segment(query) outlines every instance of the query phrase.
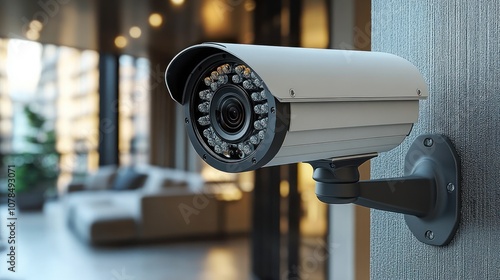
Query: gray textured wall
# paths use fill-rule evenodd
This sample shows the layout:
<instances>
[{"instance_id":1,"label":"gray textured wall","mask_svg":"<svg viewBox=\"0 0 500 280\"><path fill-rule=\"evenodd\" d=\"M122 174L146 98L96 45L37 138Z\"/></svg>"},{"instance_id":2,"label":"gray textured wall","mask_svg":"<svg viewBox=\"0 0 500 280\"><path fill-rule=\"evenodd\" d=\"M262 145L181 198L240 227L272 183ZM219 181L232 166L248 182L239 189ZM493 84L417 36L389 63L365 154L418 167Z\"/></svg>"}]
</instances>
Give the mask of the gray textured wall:
<instances>
[{"instance_id":1,"label":"gray textured wall","mask_svg":"<svg viewBox=\"0 0 500 280\"><path fill-rule=\"evenodd\" d=\"M402 176L404 156L415 135L429 132L446 134L452 139L459 151L462 161L463 179L462 218L458 233L448 247L431 247L418 242L406 227L402 215L372 211L371 230L371 279L500 279L500 22L500 1L461 1L415 0L411 1L389 0L372 0L372 49L396 54L409 60L419 68L428 83L430 92L428 100L421 102L420 118L409 139L396 149L381 156L372 162L372 178Z\"/></svg>"}]
</instances>

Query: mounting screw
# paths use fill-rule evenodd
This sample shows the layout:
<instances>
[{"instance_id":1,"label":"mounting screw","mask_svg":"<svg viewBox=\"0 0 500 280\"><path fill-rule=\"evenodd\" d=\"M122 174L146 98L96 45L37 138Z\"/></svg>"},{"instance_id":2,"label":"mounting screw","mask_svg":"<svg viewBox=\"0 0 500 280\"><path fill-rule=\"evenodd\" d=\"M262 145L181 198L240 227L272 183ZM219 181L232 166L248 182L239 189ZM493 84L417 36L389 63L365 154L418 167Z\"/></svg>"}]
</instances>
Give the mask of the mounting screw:
<instances>
[{"instance_id":1,"label":"mounting screw","mask_svg":"<svg viewBox=\"0 0 500 280\"><path fill-rule=\"evenodd\" d=\"M334 163L331 163L329 164L330 168L335 168L336 167Z\"/></svg>"},{"instance_id":2,"label":"mounting screw","mask_svg":"<svg viewBox=\"0 0 500 280\"><path fill-rule=\"evenodd\" d=\"M429 147L431 147L433 144L433 139L431 138L425 138L424 143L423 141L424 146Z\"/></svg>"},{"instance_id":3,"label":"mounting screw","mask_svg":"<svg viewBox=\"0 0 500 280\"><path fill-rule=\"evenodd\" d=\"M291 90L289 91L290 93L290 95L293 99L296 95L296 94L294 90L293 89L289 89Z\"/></svg>"},{"instance_id":4,"label":"mounting screw","mask_svg":"<svg viewBox=\"0 0 500 280\"><path fill-rule=\"evenodd\" d=\"M276 110L275 111L275 107L271 107L271 110L270 110L272 114L274 114Z\"/></svg>"},{"instance_id":5,"label":"mounting screw","mask_svg":"<svg viewBox=\"0 0 500 280\"><path fill-rule=\"evenodd\" d=\"M202 158L204 159L202 160L206 160L207 158L206 154L204 154Z\"/></svg>"},{"instance_id":6,"label":"mounting screw","mask_svg":"<svg viewBox=\"0 0 500 280\"><path fill-rule=\"evenodd\" d=\"M455 190L455 186L454 184L450 182L451 183L448 183L447 187L447 191L450 193L454 191Z\"/></svg>"},{"instance_id":7,"label":"mounting screw","mask_svg":"<svg viewBox=\"0 0 500 280\"><path fill-rule=\"evenodd\" d=\"M256 158L252 158L252 163L254 164L258 163L257 162Z\"/></svg>"},{"instance_id":8,"label":"mounting screw","mask_svg":"<svg viewBox=\"0 0 500 280\"><path fill-rule=\"evenodd\" d=\"M187 118L185 118L185 123L188 124L189 124L189 119Z\"/></svg>"},{"instance_id":9,"label":"mounting screw","mask_svg":"<svg viewBox=\"0 0 500 280\"><path fill-rule=\"evenodd\" d=\"M427 230L425 233L425 238L429 240L433 240L434 238L434 234L431 230Z\"/></svg>"},{"instance_id":10,"label":"mounting screw","mask_svg":"<svg viewBox=\"0 0 500 280\"><path fill-rule=\"evenodd\" d=\"M420 95L422 94L420 89L416 89L418 90L416 91L418 96L422 96Z\"/></svg>"}]
</instances>

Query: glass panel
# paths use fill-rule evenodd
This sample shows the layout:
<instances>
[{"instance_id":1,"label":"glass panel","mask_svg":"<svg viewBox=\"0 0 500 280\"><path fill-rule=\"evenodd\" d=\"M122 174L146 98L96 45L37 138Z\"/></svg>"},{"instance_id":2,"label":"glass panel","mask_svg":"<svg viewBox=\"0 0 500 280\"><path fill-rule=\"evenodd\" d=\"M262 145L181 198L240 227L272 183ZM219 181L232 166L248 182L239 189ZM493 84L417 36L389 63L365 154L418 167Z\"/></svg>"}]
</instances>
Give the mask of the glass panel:
<instances>
[{"instance_id":1,"label":"glass panel","mask_svg":"<svg viewBox=\"0 0 500 280\"><path fill-rule=\"evenodd\" d=\"M126 55L121 55L119 62L119 72L120 76L119 89L119 102L118 106L119 114L119 142L120 164L124 165L148 163L149 159L149 142L150 112L149 105L150 101L149 90L150 63L148 59L142 58L136 58Z\"/></svg>"},{"instance_id":2,"label":"glass panel","mask_svg":"<svg viewBox=\"0 0 500 280\"><path fill-rule=\"evenodd\" d=\"M58 92L58 97L56 102L57 122L57 147L61 155L60 166L61 170L60 183L63 185L72 179L80 180L90 171L97 169L98 165L97 151L99 138L98 123L99 106L98 83L98 66L99 58L98 53L91 51L81 51L65 47L47 46L47 61L55 61L55 68L54 75L49 78ZM50 51L53 47L55 51Z\"/></svg>"},{"instance_id":3,"label":"glass panel","mask_svg":"<svg viewBox=\"0 0 500 280\"><path fill-rule=\"evenodd\" d=\"M0 154L6 154L12 150L12 117L13 113L12 102L11 98L8 92L7 65L5 62L7 61L8 45L8 40L0 40Z\"/></svg>"},{"instance_id":4,"label":"glass panel","mask_svg":"<svg viewBox=\"0 0 500 280\"><path fill-rule=\"evenodd\" d=\"M0 150L3 155L2 164L16 164L21 172L46 174L51 168L57 180L52 185L57 185L59 191L72 180L77 179L88 172L96 169L98 164L98 104L99 100L98 89L98 53L93 51L82 51L71 48L51 45L43 45L33 42L12 39L0 41L0 123L1 136L0 141ZM41 181L41 175L33 181Z\"/></svg>"}]
</instances>

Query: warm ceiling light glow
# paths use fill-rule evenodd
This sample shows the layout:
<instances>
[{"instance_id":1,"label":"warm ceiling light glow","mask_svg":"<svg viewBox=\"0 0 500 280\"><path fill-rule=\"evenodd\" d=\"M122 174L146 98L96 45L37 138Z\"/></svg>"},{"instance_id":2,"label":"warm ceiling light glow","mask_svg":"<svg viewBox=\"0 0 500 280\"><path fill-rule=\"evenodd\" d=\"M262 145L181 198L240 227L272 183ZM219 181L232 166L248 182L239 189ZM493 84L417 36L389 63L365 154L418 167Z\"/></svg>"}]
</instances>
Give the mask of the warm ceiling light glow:
<instances>
[{"instance_id":1,"label":"warm ceiling light glow","mask_svg":"<svg viewBox=\"0 0 500 280\"><path fill-rule=\"evenodd\" d=\"M287 197L289 194L290 190L290 186L288 181L284 180L283 179L280 183L280 196L283 197Z\"/></svg>"},{"instance_id":2,"label":"warm ceiling light glow","mask_svg":"<svg viewBox=\"0 0 500 280\"><path fill-rule=\"evenodd\" d=\"M170 0L171 3L176 6L182 6L180 5L184 4L185 1L183 0Z\"/></svg>"},{"instance_id":3,"label":"warm ceiling light glow","mask_svg":"<svg viewBox=\"0 0 500 280\"><path fill-rule=\"evenodd\" d=\"M301 30L304 30L301 33L301 47L312 48L328 48L328 16L325 2L317 1L304 1L304 5L302 9L301 22Z\"/></svg>"},{"instance_id":4,"label":"warm ceiling light glow","mask_svg":"<svg viewBox=\"0 0 500 280\"><path fill-rule=\"evenodd\" d=\"M26 38L30 40L34 40L32 41L38 40L40 36L39 32L33 29L31 29L26 32Z\"/></svg>"},{"instance_id":5,"label":"warm ceiling light glow","mask_svg":"<svg viewBox=\"0 0 500 280\"><path fill-rule=\"evenodd\" d=\"M29 25L29 28L34 30L38 32L42 31L43 25L40 21L36 20L32 20Z\"/></svg>"},{"instance_id":6,"label":"warm ceiling light glow","mask_svg":"<svg viewBox=\"0 0 500 280\"><path fill-rule=\"evenodd\" d=\"M232 23L229 16L226 14L221 13L220 7L218 4L221 0L211 0L209 1L202 1L201 14L202 26L207 37L214 37L223 38L231 36L231 28L228 28ZM221 16L225 14L227 16Z\"/></svg>"},{"instance_id":7,"label":"warm ceiling light glow","mask_svg":"<svg viewBox=\"0 0 500 280\"><path fill-rule=\"evenodd\" d=\"M149 17L149 24L153 27L158 27L163 23L163 19L162 15L161 15L157 13L152 13Z\"/></svg>"},{"instance_id":8,"label":"warm ceiling light glow","mask_svg":"<svg viewBox=\"0 0 500 280\"><path fill-rule=\"evenodd\" d=\"M248 12L250 12L254 10L256 6L256 4L254 0L247 0L244 5L245 10Z\"/></svg>"},{"instance_id":9,"label":"warm ceiling light glow","mask_svg":"<svg viewBox=\"0 0 500 280\"><path fill-rule=\"evenodd\" d=\"M141 32L142 33L140 28L136 26L134 26L130 28L129 33L132 38L139 38L141 36Z\"/></svg>"},{"instance_id":10,"label":"warm ceiling light glow","mask_svg":"<svg viewBox=\"0 0 500 280\"><path fill-rule=\"evenodd\" d=\"M120 35L115 38L114 42L116 46L116 47L120 48L124 48L127 44L127 39L123 36Z\"/></svg>"}]
</instances>

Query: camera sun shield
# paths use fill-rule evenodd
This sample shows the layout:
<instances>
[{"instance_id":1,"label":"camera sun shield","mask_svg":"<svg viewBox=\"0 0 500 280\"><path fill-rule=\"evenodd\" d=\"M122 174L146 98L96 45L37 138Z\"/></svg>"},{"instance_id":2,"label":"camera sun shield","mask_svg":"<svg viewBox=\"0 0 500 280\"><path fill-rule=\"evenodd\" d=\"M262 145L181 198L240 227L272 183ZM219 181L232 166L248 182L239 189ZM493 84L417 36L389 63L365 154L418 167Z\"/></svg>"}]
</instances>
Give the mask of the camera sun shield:
<instances>
[{"instance_id":1,"label":"camera sun shield","mask_svg":"<svg viewBox=\"0 0 500 280\"><path fill-rule=\"evenodd\" d=\"M184 106L186 127L192 144L201 157L210 165L225 172L240 172L254 170L261 167L322 159L377 153L387 151L397 146L407 137L418 118L419 101L427 97L427 88L417 68L405 59L385 53L264 46L213 43L206 43L187 48L174 57L167 68L165 75L166 84L172 98L178 103Z\"/></svg>"}]
</instances>

